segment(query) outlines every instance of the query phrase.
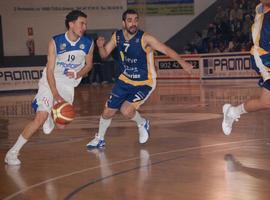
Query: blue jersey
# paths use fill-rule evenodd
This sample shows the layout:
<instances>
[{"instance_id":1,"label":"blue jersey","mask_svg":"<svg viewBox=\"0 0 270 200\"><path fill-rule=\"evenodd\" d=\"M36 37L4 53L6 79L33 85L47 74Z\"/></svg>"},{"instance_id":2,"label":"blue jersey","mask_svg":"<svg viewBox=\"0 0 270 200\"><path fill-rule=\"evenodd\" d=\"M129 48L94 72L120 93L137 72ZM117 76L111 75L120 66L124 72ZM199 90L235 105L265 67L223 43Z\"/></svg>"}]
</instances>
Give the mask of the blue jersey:
<instances>
[{"instance_id":1,"label":"blue jersey","mask_svg":"<svg viewBox=\"0 0 270 200\"><path fill-rule=\"evenodd\" d=\"M253 26L252 27L252 37L254 45L251 50L251 62L252 68L262 77L259 81L259 85L269 90L270 90L270 36L270 9L264 10L264 6L261 2L256 8L256 14Z\"/></svg>"},{"instance_id":2,"label":"blue jersey","mask_svg":"<svg viewBox=\"0 0 270 200\"><path fill-rule=\"evenodd\" d=\"M123 30L119 30L114 33L113 38L115 42L119 57L119 65L121 73L119 79L129 84L136 86L147 85L152 86L155 84L156 74L154 64L154 59L153 50L149 47L145 47L143 43L144 32L140 30L129 40L126 40L124 36Z\"/></svg>"},{"instance_id":3,"label":"blue jersey","mask_svg":"<svg viewBox=\"0 0 270 200\"><path fill-rule=\"evenodd\" d=\"M56 57L54 73L56 83L58 82L62 84L66 84L75 87L80 83L81 79L82 78L76 79L72 79L68 78L65 74L67 70L72 69L76 71L77 72L81 70L85 65L85 56L90 52L94 45L93 44L93 40L90 38L84 36L79 38L78 39L78 40L74 42L69 40L67 36L67 33L62 33L64 34L57 35L53 37L53 39L55 46ZM41 80L47 82L46 74L46 70L44 70L43 79L45 80Z\"/></svg>"},{"instance_id":4,"label":"blue jersey","mask_svg":"<svg viewBox=\"0 0 270 200\"><path fill-rule=\"evenodd\" d=\"M260 56L266 54L270 53L270 42L269 44L270 38L270 10L268 10L264 12L263 9L263 4L260 3L256 8L256 14L253 26L252 27L252 37L254 45L251 51L251 52L253 55L255 50Z\"/></svg>"}]
</instances>

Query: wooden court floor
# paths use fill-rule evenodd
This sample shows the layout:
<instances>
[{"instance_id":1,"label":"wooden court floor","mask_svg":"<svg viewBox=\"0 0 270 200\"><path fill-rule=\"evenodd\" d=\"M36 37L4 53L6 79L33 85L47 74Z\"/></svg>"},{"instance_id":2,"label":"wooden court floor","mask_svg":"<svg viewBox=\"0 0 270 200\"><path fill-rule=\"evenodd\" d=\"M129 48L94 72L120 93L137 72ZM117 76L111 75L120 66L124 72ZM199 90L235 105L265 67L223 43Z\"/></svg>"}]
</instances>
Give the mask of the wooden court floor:
<instances>
[{"instance_id":1,"label":"wooden court floor","mask_svg":"<svg viewBox=\"0 0 270 200\"><path fill-rule=\"evenodd\" d=\"M7 93L0 93L0 199L33 200L67 200L71 199L82 200L184 200L270 200L270 111L262 111L245 115L235 125L231 136L223 136L221 128L222 119L221 110L223 104L228 102L236 104L259 95L259 89L254 82L247 82L228 84L213 83L209 84L160 82L149 100L140 109L141 113L151 121L151 137L148 143L144 145L138 144L138 133L135 124L125 119L119 114L114 118L106 136L106 148L99 150L87 151L85 146L97 131L99 116L112 85L98 86L83 85L76 89L75 105L77 116L73 123L63 130L55 130L49 135L44 135L41 130L26 144L21 152L20 158L22 162L22 166L8 166L4 164L4 155L15 141L26 123L32 118L34 114L30 107L34 92Z\"/></svg>"}]
</instances>

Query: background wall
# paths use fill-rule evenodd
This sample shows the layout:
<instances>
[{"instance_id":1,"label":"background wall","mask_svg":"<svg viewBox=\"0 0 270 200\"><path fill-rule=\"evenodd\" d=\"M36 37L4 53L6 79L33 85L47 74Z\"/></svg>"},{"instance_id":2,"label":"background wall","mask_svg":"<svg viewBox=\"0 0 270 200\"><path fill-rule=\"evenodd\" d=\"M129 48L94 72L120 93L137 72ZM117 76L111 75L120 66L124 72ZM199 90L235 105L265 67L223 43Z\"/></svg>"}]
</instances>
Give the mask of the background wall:
<instances>
[{"instance_id":1,"label":"background wall","mask_svg":"<svg viewBox=\"0 0 270 200\"><path fill-rule=\"evenodd\" d=\"M122 12L126 9L126 0L75 0L18 0L9 0L7 1L0 1L0 12L2 16L3 35L4 45L4 55L7 56L28 55L28 50L26 46L26 42L28 38L27 31L27 27L32 27L34 32L35 51L37 55L43 55L47 53L47 45L50 38L54 35L66 31L64 23L66 14L73 9L80 9L88 15L87 23L89 29L102 29L106 27L106 29L115 28L115 27L120 28L121 26L119 19L121 19Z\"/></svg>"},{"instance_id":2,"label":"background wall","mask_svg":"<svg viewBox=\"0 0 270 200\"><path fill-rule=\"evenodd\" d=\"M194 15L178 16L146 16L145 19L145 30L157 37L163 42L167 41L170 37L172 37L175 33L179 31L183 28L188 24L202 12L217 0L196 0L194 1L195 5L195 10Z\"/></svg>"},{"instance_id":3,"label":"background wall","mask_svg":"<svg viewBox=\"0 0 270 200\"><path fill-rule=\"evenodd\" d=\"M96 30L121 28L121 18L122 12L126 9L127 4L126 0L87 0L89 1L81 0L45 0L10 0L6 1L0 1L0 13L2 17L4 48L4 56L13 56L28 55L28 48L27 50L26 42L29 37L27 31L28 27L32 27L34 32L35 52L36 55L45 55L47 52L47 45L50 38L54 35L65 31L64 20L67 13L73 9L82 9L88 16L88 28L92 30ZM215 0L195 0L195 11L194 15L180 16L145 16L143 19L143 28L148 32L154 35L164 42L184 27L211 4L215 2Z\"/></svg>"}]
</instances>

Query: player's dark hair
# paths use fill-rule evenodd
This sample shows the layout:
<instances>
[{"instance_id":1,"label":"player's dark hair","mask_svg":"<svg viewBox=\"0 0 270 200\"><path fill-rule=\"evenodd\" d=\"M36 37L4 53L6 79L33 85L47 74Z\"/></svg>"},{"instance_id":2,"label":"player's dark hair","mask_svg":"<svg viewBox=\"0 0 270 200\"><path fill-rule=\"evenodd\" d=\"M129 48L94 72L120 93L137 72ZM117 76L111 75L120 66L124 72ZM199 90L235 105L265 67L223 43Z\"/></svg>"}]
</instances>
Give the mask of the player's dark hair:
<instances>
[{"instance_id":1,"label":"player's dark hair","mask_svg":"<svg viewBox=\"0 0 270 200\"><path fill-rule=\"evenodd\" d=\"M79 18L77 17L82 17L87 18L87 15L83 12L79 10L73 10L66 15L65 24L66 28L69 29L69 22L75 21Z\"/></svg>"},{"instance_id":2,"label":"player's dark hair","mask_svg":"<svg viewBox=\"0 0 270 200\"><path fill-rule=\"evenodd\" d=\"M127 14L136 14L139 18L139 15L137 11L132 9L129 9L125 11L122 15L122 20L125 21L126 20Z\"/></svg>"}]
</instances>

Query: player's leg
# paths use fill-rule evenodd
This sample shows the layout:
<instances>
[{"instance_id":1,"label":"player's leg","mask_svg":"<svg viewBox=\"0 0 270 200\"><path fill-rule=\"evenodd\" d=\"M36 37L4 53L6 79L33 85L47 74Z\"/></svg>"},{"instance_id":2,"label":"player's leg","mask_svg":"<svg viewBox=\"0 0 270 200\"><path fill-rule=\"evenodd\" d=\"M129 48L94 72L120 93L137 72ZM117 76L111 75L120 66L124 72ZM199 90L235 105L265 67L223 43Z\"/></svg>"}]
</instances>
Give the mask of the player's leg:
<instances>
[{"instance_id":1,"label":"player's leg","mask_svg":"<svg viewBox=\"0 0 270 200\"><path fill-rule=\"evenodd\" d=\"M37 94L33 102L32 101L32 106L36 113L34 120L33 120L27 124L15 143L12 148L8 151L5 158L5 162L10 165L18 165L21 163L18 157L19 152L24 145L30 138L41 126L45 124L45 122L48 118L50 111L52 107L53 98L51 92L43 85L41 85Z\"/></svg>"},{"instance_id":2,"label":"player's leg","mask_svg":"<svg viewBox=\"0 0 270 200\"><path fill-rule=\"evenodd\" d=\"M270 108L270 74L268 70L269 68L268 66L264 65L264 59L263 59L257 55L255 56L251 56L251 64L253 68L256 72L262 76L262 79L260 79L259 84L262 88L262 91L260 97L256 99L250 100L237 106L233 106L230 104L225 104L223 107L223 117L222 128L225 135L230 135L232 130L233 122L238 121L241 115L250 112L258 111L258 110Z\"/></svg>"},{"instance_id":3,"label":"player's leg","mask_svg":"<svg viewBox=\"0 0 270 200\"><path fill-rule=\"evenodd\" d=\"M136 110L148 99L155 88L156 87L152 87L145 85L143 86L129 86L128 91L129 91L129 95L127 97L127 101L125 101L122 105L120 110L123 115L127 118L133 120L131 121L135 121L138 127L139 137L139 143L143 144L147 142L149 138L150 132L150 121L147 119L143 118L139 112Z\"/></svg>"},{"instance_id":4,"label":"player's leg","mask_svg":"<svg viewBox=\"0 0 270 200\"><path fill-rule=\"evenodd\" d=\"M239 119L241 115L246 113L258 111L264 109L269 109L270 107L270 92L268 89L262 88L261 94L259 98L250 100L237 106L233 106L229 104L225 104L223 107L224 120L223 121L222 125L223 131L225 135L229 135L231 132L233 123Z\"/></svg>"},{"instance_id":5,"label":"player's leg","mask_svg":"<svg viewBox=\"0 0 270 200\"><path fill-rule=\"evenodd\" d=\"M53 106L53 96L48 85L46 84L41 84L40 83L38 92L32 104L33 109L37 112L38 111L45 111L48 113L48 117L47 118L43 124L43 133L46 134L50 134L53 130L55 126L54 122L51 115L51 110Z\"/></svg>"},{"instance_id":6,"label":"player's leg","mask_svg":"<svg viewBox=\"0 0 270 200\"><path fill-rule=\"evenodd\" d=\"M147 142L149 138L150 130L150 123L148 119L143 118L139 112L136 109L132 103L125 101L122 105L120 110L124 117L133 121L135 121L138 127L139 137L139 143L141 143L142 144Z\"/></svg>"},{"instance_id":7,"label":"player's leg","mask_svg":"<svg viewBox=\"0 0 270 200\"><path fill-rule=\"evenodd\" d=\"M102 114L100 118L99 125L98 133L96 134L94 139L93 139L86 145L88 149L96 148L100 148L105 146L105 140L104 140L106 132L111 123L113 117L119 109L120 108L125 96L125 92L121 86L121 83L118 82L114 87L110 96L106 103L105 107Z\"/></svg>"},{"instance_id":8,"label":"player's leg","mask_svg":"<svg viewBox=\"0 0 270 200\"><path fill-rule=\"evenodd\" d=\"M88 149L99 148L101 148L105 146L105 142L104 138L107 130L111 123L113 117L117 111L117 109L111 109L106 106L105 106L104 110L100 118L99 123L99 128L97 133L96 134L94 139L93 139L86 145Z\"/></svg>"},{"instance_id":9,"label":"player's leg","mask_svg":"<svg viewBox=\"0 0 270 200\"><path fill-rule=\"evenodd\" d=\"M117 109L112 109L105 106L104 110L100 118L99 123L99 128L97 134L96 134L94 139L93 139L86 145L88 149L97 148L101 148L105 146L105 142L104 138L107 130L111 123L113 117L117 111Z\"/></svg>"},{"instance_id":10,"label":"player's leg","mask_svg":"<svg viewBox=\"0 0 270 200\"><path fill-rule=\"evenodd\" d=\"M29 122L24 129L18 138L16 142L13 146L7 153L5 157L5 162L9 165L20 165L21 163L19 159L18 158L19 153L21 149L30 138L41 126L46 120L48 116L48 112L44 111L38 111L33 121Z\"/></svg>"}]
</instances>

